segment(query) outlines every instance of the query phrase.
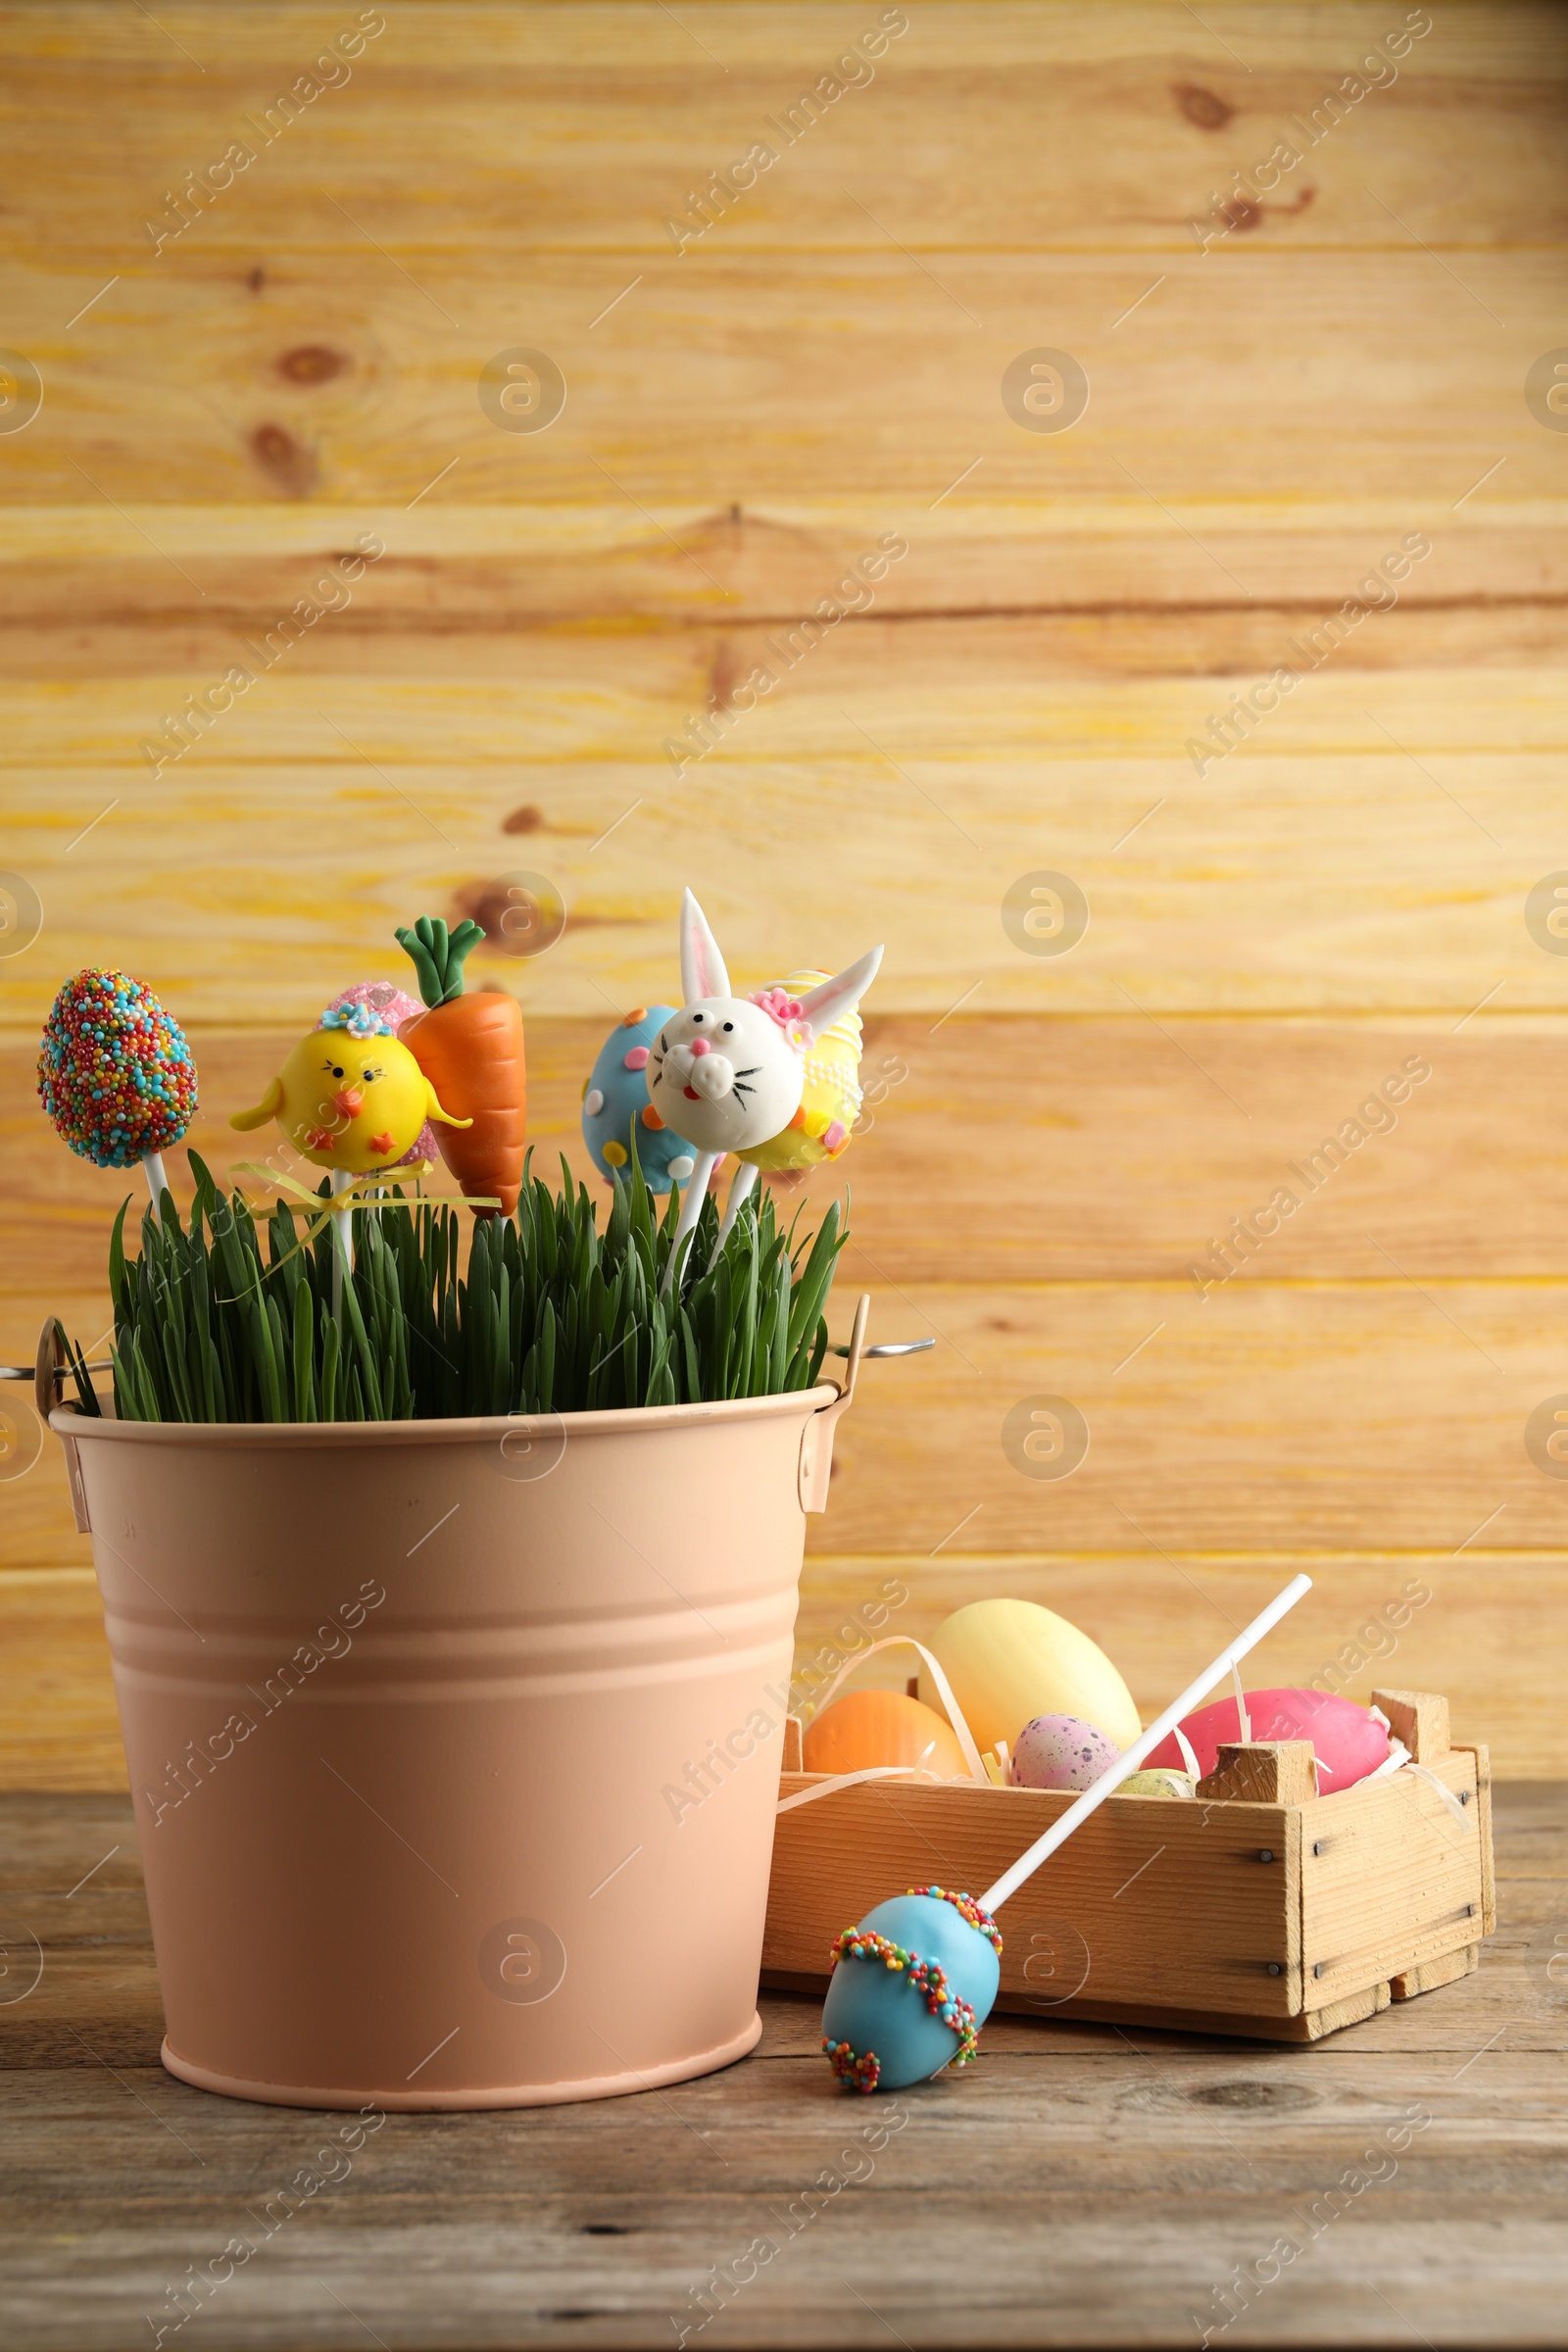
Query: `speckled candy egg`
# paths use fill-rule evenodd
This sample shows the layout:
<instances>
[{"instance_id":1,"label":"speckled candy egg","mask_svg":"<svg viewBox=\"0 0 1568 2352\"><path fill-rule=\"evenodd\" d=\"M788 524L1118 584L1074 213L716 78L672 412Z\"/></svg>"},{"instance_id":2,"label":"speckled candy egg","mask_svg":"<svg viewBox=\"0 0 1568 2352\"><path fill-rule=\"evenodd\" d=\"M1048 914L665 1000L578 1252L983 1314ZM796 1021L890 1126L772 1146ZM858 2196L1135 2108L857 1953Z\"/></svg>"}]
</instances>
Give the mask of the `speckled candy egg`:
<instances>
[{"instance_id":1,"label":"speckled candy egg","mask_svg":"<svg viewBox=\"0 0 1568 2352\"><path fill-rule=\"evenodd\" d=\"M1194 1801L1196 1788L1191 1775L1184 1771L1157 1768L1136 1771L1117 1787L1116 1794L1148 1796L1159 1799Z\"/></svg>"},{"instance_id":2,"label":"speckled candy egg","mask_svg":"<svg viewBox=\"0 0 1568 2352\"><path fill-rule=\"evenodd\" d=\"M674 1016L672 1006L634 1007L610 1035L597 1057L583 1091L581 1130L596 1166L608 1183L629 1167L633 1126L639 1165L649 1191L667 1195L673 1183L684 1184L696 1165L693 1146L665 1125L650 1101L646 1076L650 1050L662 1023Z\"/></svg>"},{"instance_id":3,"label":"speckled candy egg","mask_svg":"<svg viewBox=\"0 0 1568 2352\"><path fill-rule=\"evenodd\" d=\"M1122 1750L1098 1728L1069 1714L1052 1714L1035 1718L1021 1730L1011 1749L1013 1777L1018 1786L1047 1789L1087 1789L1118 1757Z\"/></svg>"}]
</instances>

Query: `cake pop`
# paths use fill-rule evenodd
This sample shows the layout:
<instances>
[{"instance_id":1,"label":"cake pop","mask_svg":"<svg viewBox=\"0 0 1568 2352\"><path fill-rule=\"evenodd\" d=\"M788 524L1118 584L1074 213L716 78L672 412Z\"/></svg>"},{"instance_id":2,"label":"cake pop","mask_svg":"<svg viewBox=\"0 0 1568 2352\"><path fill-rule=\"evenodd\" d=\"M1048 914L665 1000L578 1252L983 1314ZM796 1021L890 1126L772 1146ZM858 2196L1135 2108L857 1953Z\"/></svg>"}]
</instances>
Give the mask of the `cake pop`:
<instances>
[{"instance_id":1,"label":"cake pop","mask_svg":"<svg viewBox=\"0 0 1568 2352\"><path fill-rule=\"evenodd\" d=\"M721 953L689 887L683 895L679 935L684 1007L659 1027L646 1071L650 1101L666 1125L685 1133L697 1148L696 1166L686 1189L664 1280L671 1283L687 1238L696 1223L713 1164L725 1152L743 1152L781 1134L802 1104L807 1057L817 1036L854 1007L876 973L882 955L880 947L799 1001L778 987L744 999L733 996ZM755 1182L756 1170L743 1167L735 1182Z\"/></svg>"},{"instance_id":2,"label":"cake pop","mask_svg":"<svg viewBox=\"0 0 1568 2352\"><path fill-rule=\"evenodd\" d=\"M382 1014L393 1024L394 1033L401 1022L415 1019L421 1009L417 1000L385 979L358 984L342 992L322 1012L319 1028L347 1028L352 1035L372 1034L365 1024L366 1010ZM402 1168L416 1162L434 1165L439 1161L439 1148L435 1128L427 1121L406 1154L393 1165Z\"/></svg>"},{"instance_id":3,"label":"cake pop","mask_svg":"<svg viewBox=\"0 0 1568 2352\"><path fill-rule=\"evenodd\" d=\"M123 971L89 968L78 973L60 990L45 1025L37 1067L37 1090L47 1113L72 1151L102 1167L143 1166L156 1211L168 1184L161 1153L183 1138L198 1105L196 1069L184 1035L150 990Z\"/></svg>"},{"instance_id":4,"label":"cake pop","mask_svg":"<svg viewBox=\"0 0 1568 2352\"><path fill-rule=\"evenodd\" d=\"M385 1171L405 1157L430 1119L455 1128L472 1123L447 1112L410 1049L398 1040L392 1015L367 1004L328 1006L318 1027L295 1047L257 1106L231 1115L229 1125L244 1133L274 1117L284 1134L305 1158L329 1170L334 1195L349 1189L355 1174ZM334 1209L333 1310L338 1310L344 1274L352 1268L352 1211Z\"/></svg>"},{"instance_id":5,"label":"cake pop","mask_svg":"<svg viewBox=\"0 0 1568 2352\"><path fill-rule=\"evenodd\" d=\"M429 1118L455 1128L471 1123L447 1112L410 1050L397 1039L391 1017L365 1006L364 1033L357 1034L348 1014L341 1025L324 1023L296 1045L257 1106L231 1115L230 1127L250 1131L273 1117L303 1157L330 1170L357 1173L385 1170L404 1156Z\"/></svg>"},{"instance_id":6,"label":"cake pop","mask_svg":"<svg viewBox=\"0 0 1568 2352\"><path fill-rule=\"evenodd\" d=\"M443 919L424 916L394 934L414 963L424 1006L403 1022L399 1033L433 1085L466 1115L452 1124L467 1133L443 1132L438 1141L442 1156L478 1216L513 1215L518 1202L524 1163L526 1133L525 1040L520 1006L507 992L490 986L465 994L465 960L486 936L481 926L466 917L450 930Z\"/></svg>"},{"instance_id":7,"label":"cake pop","mask_svg":"<svg viewBox=\"0 0 1568 2352\"><path fill-rule=\"evenodd\" d=\"M993 1915L1149 1756L1186 1714L1310 1590L1311 1578L1298 1574L1236 1639L988 1889L975 1898L936 1886L916 1888L876 1906L832 1946L833 1972L823 2011L822 2046L836 2077L860 2091L904 2088L956 2064L968 2063L999 1989L1002 1941Z\"/></svg>"},{"instance_id":8,"label":"cake pop","mask_svg":"<svg viewBox=\"0 0 1568 2352\"><path fill-rule=\"evenodd\" d=\"M644 1181L651 1192L662 1195L693 1175L695 1149L664 1120L649 1100L644 1074L662 1024L674 1017L674 1007L658 1005L630 1010L604 1043L583 1089L581 1133L597 1167L608 1183L628 1166L633 1139Z\"/></svg>"},{"instance_id":9,"label":"cake pop","mask_svg":"<svg viewBox=\"0 0 1568 2352\"><path fill-rule=\"evenodd\" d=\"M804 1082L801 1102L787 1126L776 1135L736 1154L740 1162L718 1237L721 1245L759 1175L798 1178L825 1160L836 1159L847 1150L862 1100L858 1074L862 1043L861 1024L854 1003L839 1017L824 1025L820 1021L803 1058ZM806 968L761 993L759 1001L781 1000L798 1010L805 998L831 978L825 971Z\"/></svg>"}]
</instances>

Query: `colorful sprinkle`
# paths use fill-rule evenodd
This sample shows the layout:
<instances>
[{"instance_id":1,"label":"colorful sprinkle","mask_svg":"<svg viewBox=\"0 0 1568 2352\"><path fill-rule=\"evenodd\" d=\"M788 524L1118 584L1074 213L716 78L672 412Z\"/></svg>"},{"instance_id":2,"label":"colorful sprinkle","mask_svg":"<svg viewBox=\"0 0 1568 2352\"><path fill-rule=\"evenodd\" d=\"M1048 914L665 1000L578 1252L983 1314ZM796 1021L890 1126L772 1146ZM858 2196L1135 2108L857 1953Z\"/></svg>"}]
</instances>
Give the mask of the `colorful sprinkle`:
<instances>
[{"instance_id":1,"label":"colorful sprinkle","mask_svg":"<svg viewBox=\"0 0 1568 2352\"><path fill-rule=\"evenodd\" d=\"M906 1889L907 1893L946 1901L956 1908L970 1926L988 1938L1000 1958L1003 1950L1003 1939L993 1918L968 1894L945 1889L935 1885Z\"/></svg>"},{"instance_id":2,"label":"colorful sprinkle","mask_svg":"<svg viewBox=\"0 0 1568 2352\"><path fill-rule=\"evenodd\" d=\"M650 1131L662 1131L665 1124L662 1116L651 1103L644 1107L641 1113L641 1124Z\"/></svg>"},{"instance_id":3,"label":"colorful sprinkle","mask_svg":"<svg viewBox=\"0 0 1568 2352\"><path fill-rule=\"evenodd\" d=\"M622 1059L622 1066L630 1071L641 1071L647 1067L650 1057L648 1047L638 1046L627 1051Z\"/></svg>"},{"instance_id":4,"label":"colorful sprinkle","mask_svg":"<svg viewBox=\"0 0 1568 2352\"><path fill-rule=\"evenodd\" d=\"M635 1026L645 1019L648 1007L640 1005L633 1008L623 1016L621 1025L629 1027Z\"/></svg>"},{"instance_id":5,"label":"colorful sprinkle","mask_svg":"<svg viewBox=\"0 0 1568 2352\"><path fill-rule=\"evenodd\" d=\"M102 1167L134 1167L148 1152L164 1151L183 1138L198 1105L196 1072L185 1036L149 989L129 975L116 970L87 969L74 976L59 993L44 1029L37 1068L37 1093L59 1133L73 1151Z\"/></svg>"},{"instance_id":6,"label":"colorful sprinkle","mask_svg":"<svg viewBox=\"0 0 1568 2352\"><path fill-rule=\"evenodd\" d=\"M822 2048L836 2077L848 2085L867 2093L874 2091L880 2078L880 2062L874 2052L867 2052L863 2057L858 2056L847 2041L834 2042L826 2034L822 2038Z\"/></svg>"},{"instance_id":7,"label":"colorful sprinkle","mask_svg":"<svg viewBox=\"0 0 1568 2352\"><path fill-rule=\"evenodd\" d=\"M602 1156L611 1165L617 1168L626 1164L628 1159L627 1149L612 1139L606 1142L602 1148Z\"/></svg>"}]
</instances>

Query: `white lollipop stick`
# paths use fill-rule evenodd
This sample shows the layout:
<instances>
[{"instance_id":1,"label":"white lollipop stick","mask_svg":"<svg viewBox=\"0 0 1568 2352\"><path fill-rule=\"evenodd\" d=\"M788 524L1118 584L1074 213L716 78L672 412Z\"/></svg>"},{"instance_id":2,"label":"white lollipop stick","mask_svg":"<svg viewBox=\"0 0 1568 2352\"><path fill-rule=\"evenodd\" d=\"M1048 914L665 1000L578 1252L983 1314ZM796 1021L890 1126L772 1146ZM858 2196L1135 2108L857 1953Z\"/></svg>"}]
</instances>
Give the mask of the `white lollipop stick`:
<instances>
[{"instance_id":1,"label":"white lollipop stick","mask_svg":"<svg viewBox=\"0 0 1568 2352\"><path fill-rule=\"evenodd\" d=\"M161 1200L163 1192L168 1189L168 1179L161 1152L154 1150L142 1155L141 1164L149 1186L155 1217L162 1223Z\"/></svg>"},{"instance_id":2,"label":"white lollipop stick","mask_svg":"<svg viewBox=\"0 0 1568 2352\"><path fill-rule=\"evenodd\" d=\"M1267 1634L1311 1588L1311 1580L1305 1573L1298 1575L1141 1736L986 1891L975 1898L982 1910L994 1914L1139 1766L1220 1679Z\"/></svg>"},{"instance_id":3,"label":"white lollipop stick","mask_svg":"<svg viewBox=\"0 0 1568 2352\"><path fill-rule=\"evenodd\" d=\"M759 1171L755 1164L741 1160L732 1181L727 1203L719 1229L714 1252L716 1258L737 1219L741 1206L759 1181Z\"/></svg>"},{"instance_id":4,"label":"white lollipop stick","mask_svg":"<svg viewBox=\"0 0 1568 2352\"><path fill-rule=\"evenodd\" d=\"M693 1170L684 1193L671 1252L665 1268L661 1290L669 1291L676 1277L688 1239L695 1227L708 1192L710 1176L721 1153L700 1152L695 1154Z\"/></svg>"},{"instance_id":5,"label":"white lollipop stick","mask_svg":"<svg viewBox=\"0 0 1568 2352\"><path fill-rule=\"evenodd\" d=\"M353 1266L352 1242L352 1209L332 1211L335 1245L333 1263L333 1292L332 1300L334 1317L340 1312L343 1281L346 1273L351 1273ZM335 1168L330 1171L331 1188L334 1195L351 1190L356 1180L353 1172L342 1168Z\"/></svg>"}]
</instances>

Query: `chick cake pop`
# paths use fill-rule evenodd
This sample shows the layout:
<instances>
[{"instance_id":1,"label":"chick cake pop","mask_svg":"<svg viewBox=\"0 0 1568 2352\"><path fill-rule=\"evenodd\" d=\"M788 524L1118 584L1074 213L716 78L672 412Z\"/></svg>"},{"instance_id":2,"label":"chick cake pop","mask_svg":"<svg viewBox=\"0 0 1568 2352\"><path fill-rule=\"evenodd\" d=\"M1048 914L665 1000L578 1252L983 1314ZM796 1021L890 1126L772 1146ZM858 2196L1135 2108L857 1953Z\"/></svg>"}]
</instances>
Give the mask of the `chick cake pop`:
<instances>
[{"instance_id":1,"label":"chick cake pop","mask_svg":"<svg viewBox=\"0 0 1568 2352\"><path fill-rule=\"evenodd\" d=\"M69 980L57 995L43 1033L37 1068L37 1092L52 1122L72 1151L102 1167L144 1166L156 1209L167 1183L160 1153L182 1139L198 1106L196 1070L184 1034L148 988L123 971L88 968Z\"/></svg>"},{"instance_id":2,"label":"chick cake pop","mask_svg":"<svg viewBox=\"0 0 1568 2352\"><path fill-rule=\"evenodd\" d=\"M417 1001L391 982L380 980L358 984L340 993L323 1011L318 1027L322 1029L346 1028L353 1036L379 1034L370 1025L370 1016L379 1012L391 1022L394 1034L402 1023L416 1018L420 1010ZM401 1167L415 1161L435 1165L440 1157L435 1128L427 1121L408 1152L395 1165Z\"/></svg>"},{"instance_id":3,"label":"chick cake pop","mask_svg":"<svg viewBox=\"0 0 1568 2352\"><path fill-rule=\"evenodd\" d=\"M649 1191L662 1196L693 1175L695 1149L669 1126L649 1100L645 1072L662 1025L675 1016L673 1006L656 1005L631 1009L605 1042L583 1086L581 1133L597 1167L608 1183L628 1166L633 1125L638 1162Z\"/></svg>"},{"instance_id":4,"label":"chick cake pop","mask_svg":"<svg viewBox=\"0 0 1568 2352\"><path fill-rule=\"evenodd\" d=\"M429 1118L451 1128L469 1124L446 1111L410 1050L395 1037L390 1016L365 1008L371 1032L358 1035L347 1025L317 1028L294 1048L256 1107L230 1115L230 1127L247 1132L273 1118L304 1158L337 1172L364 1173L392 1166L407 1152Z\"/></svg>"}]
</instances>

